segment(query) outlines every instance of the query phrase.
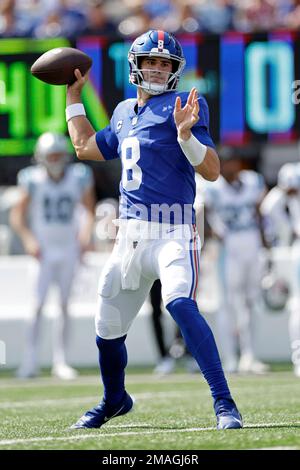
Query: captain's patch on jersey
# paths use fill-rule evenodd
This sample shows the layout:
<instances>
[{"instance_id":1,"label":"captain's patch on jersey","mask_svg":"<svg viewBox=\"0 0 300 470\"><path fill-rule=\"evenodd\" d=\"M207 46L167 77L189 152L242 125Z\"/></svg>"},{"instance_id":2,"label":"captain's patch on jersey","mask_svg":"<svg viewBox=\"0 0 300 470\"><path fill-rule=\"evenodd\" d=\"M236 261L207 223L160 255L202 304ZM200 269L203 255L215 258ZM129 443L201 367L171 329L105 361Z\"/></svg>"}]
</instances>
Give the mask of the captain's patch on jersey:
<instances>
[{"instance_id":1,"label":"captain's patch on jersey","mask_svg":"<svg viewBox=\"0 0 300 470\"><path fill-rule=\"evenodd\" d=\"M119 120L117 123L116 128L117 131L121 131L119 130L121 129L123 124L123 120Z\"/></svg>"}]
</instances>

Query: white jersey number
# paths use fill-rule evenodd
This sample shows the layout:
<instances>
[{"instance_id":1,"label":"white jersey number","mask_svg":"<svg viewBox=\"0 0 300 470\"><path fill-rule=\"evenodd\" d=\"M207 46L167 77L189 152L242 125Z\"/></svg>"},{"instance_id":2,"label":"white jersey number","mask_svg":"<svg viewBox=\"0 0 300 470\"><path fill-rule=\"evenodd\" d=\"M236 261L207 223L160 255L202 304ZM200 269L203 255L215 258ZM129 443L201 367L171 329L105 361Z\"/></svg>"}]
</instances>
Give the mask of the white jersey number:
<instances>
[{"instance_id":1,"label":"white jersey number","mask_svg":"<svg viewBox=\"0 0 300 470\"><path fill-rule=\"evenodd\" d=\"M131 191L139 189L142 181L142 172L141 168L136 164L140 158L140 145L138 139L135 137L129 137L124 139L122 143L121 149L123 169L122 174L122 183L124 190Z\"/></svg>"},{"instance_id":2,"label":"white jersey number","mask_svg":"<svg viewBox=\"0 0 300 470\"><path fill-rule=\"evenodd\" d=\"M58 198L51 198L46 195L43 200L44 216L47 223L69 223L73 216L74 206L74 202L69 195L62 195Z\"/></svg>"}]
</instances>

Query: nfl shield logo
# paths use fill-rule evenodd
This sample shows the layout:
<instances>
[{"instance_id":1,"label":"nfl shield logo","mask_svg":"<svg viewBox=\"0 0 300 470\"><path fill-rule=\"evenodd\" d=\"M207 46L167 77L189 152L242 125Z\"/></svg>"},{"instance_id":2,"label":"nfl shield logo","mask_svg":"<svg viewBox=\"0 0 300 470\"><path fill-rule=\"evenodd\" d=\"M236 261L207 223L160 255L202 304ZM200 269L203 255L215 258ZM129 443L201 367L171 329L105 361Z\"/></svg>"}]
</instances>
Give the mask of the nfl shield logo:
<instances>
[{"instance_id":1,"label":"nfl shield logo","mask_svg":"<svg viewBox=\"0 0 300 470\"><path fill-rule=\"evenodd\" d=\"M136 117L134 117L131 122L133 127L134 126L138 123L137 122L138 118Z\"/></svg>"}]
</instances>

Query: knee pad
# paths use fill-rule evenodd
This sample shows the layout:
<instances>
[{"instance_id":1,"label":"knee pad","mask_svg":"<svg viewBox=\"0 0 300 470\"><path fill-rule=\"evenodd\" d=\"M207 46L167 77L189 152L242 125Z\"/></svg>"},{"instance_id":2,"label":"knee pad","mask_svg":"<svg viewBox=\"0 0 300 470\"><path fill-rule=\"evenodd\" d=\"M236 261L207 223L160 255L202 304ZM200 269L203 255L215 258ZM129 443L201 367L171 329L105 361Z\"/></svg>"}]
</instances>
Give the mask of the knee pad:
<instances>
[{"instance_id":1,"label":"knee pad","mask_svg":"<svg viewBox=\"0 0 300 470\"><path fill-rule=\"evenodd\" d=\"M104 339L114 339L123 336L126 332L123 331L123 327L121 319L121 313L118 308L117 308L104 299L100 298L98 304L98 309L95 320L95 324L96 332L98 336Z\"/></svg>"},{"instance_id":2,"label":"knee pad","mask_svg":"<svg viewBox=\"0 0 300 470\"><path fill-rule=\"evenodd\" d=\"M96 334L100 337L106 339L114 339L122 336L127 332L123 332L123 328L121 320L121 313L117 307L112 302L115 297L119 294L121 286L120 269L119 265L115 262L109 261L105 266L102 272L99 280L98 291L99 296L95 321Z\"/></svg>"},{"instance_id":3,"label":"knee pad","mask_svg":"<svg viewBox=\"0 0 300 470\"><path fill-rule=\"evenodd\" d=\"M108 299L116 297L120 291L121 287L121 277L120 264L113 262L109 262L104 268L99 279L98 292L101 297Z\"/></svg>"}]
</instances>

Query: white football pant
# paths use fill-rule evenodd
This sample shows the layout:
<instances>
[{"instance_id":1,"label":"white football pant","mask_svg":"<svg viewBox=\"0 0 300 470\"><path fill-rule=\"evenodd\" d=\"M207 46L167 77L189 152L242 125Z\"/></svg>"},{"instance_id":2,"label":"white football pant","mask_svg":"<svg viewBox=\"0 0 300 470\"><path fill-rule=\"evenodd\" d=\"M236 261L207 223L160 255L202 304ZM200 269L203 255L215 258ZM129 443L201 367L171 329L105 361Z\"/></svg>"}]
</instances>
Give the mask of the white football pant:
<instances>
[{"instance_id":1,"label":"white football pant","mask_svg":"<svg viewBox=\"0 0 300 470\"><path fill-rule=\"evenodd\" d=\"M173 225L154 223L132 219L121 224L112 254L101 274L99 284L99 294L95 325L97 335L105 339L115 339L126 334L148 295L154 281L159 278L162 284L162 298L165 306L177 298L184 297L196 299L196 295L198 283L200 250L200 239L194 225Z\"/></svg>"}]
</instances>

